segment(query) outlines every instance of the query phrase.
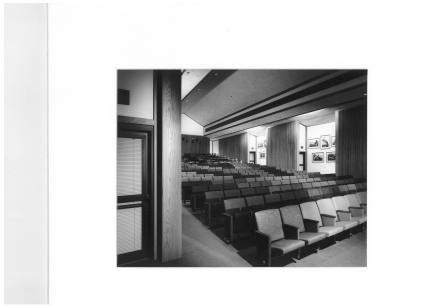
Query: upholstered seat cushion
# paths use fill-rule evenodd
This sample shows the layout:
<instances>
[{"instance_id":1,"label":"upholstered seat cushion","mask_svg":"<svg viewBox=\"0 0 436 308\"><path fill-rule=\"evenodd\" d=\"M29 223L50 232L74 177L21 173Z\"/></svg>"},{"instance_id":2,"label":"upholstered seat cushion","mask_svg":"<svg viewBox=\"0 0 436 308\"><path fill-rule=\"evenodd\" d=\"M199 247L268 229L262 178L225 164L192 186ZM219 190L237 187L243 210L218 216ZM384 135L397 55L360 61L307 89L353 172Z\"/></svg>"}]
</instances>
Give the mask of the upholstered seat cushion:
<instances>
[{"instance_id":1,"label":"upholstered seat cushion","mask_svg":"<svg viewBox=\"0 0 436 308\"><path fill-rule=\"evenodd\" d=\"M365 216L355 216L353 217L352 215L351 220L352 221L354 221L358 223L359 224L361 224L367 221L367 217Z\"/></svg>"},{"instance_id":2,"label":"upholstered seat cushion","mask_svg":"<svg viewBox=\"0 0 436 308\"><path fill-rule=\"evenodd\" d=\"M268 235L271 241L279 240L284 238L284 235L280 213L278 209L271 209L269 210L265 210L257 212L255 214L257 226L259 231Z\"/></svg>"},{"instance_id":3,"label":"upholstered seat cushion","mask_svg":"<svg viewBox=\"0 0 436 308\"><path fill-rule=\"evenodd\" d=\"M282 239L271 243L271 248L274 249L278 250L283 254L285 254L305 246L305 242L300 240L286 239Z\"/></svg>"},{"instance_id":4,"label":"upholstered seat cushion","mask_svg":"<svg viewBox=\"0 0 436 308\"><path fill-rule=\"evenodd\" d=\"M319 227L319 232L327 234L329 237L337 234L343 231L344 229L343 227L337 226L326 226L322 227Z\"/></svg>"},{"instance_id":5,"label":"upholstered seat cushion","mask_svg":"<svg viewBox=\"0 0 436 308\"><path fill-rule=\"evenodd\" d=\"M310 245L319 241L327 237L327 233L303 232L299 234L299 239L304 241L308 244L306 245Z\"/></svg>"},{"instance_id":6,"label":"upholstered seat cushion","mask_svg":"<svg viewBox=\"0 0 436 308\"><path fill-rule=\"evenodd\" d=\"M358 225L358 222L353 220L349 220L351 221L339 221L334 224L337 226L339 226L344 228L344 230L347 230L354 227Z\"/></svg>"}]
</instances>

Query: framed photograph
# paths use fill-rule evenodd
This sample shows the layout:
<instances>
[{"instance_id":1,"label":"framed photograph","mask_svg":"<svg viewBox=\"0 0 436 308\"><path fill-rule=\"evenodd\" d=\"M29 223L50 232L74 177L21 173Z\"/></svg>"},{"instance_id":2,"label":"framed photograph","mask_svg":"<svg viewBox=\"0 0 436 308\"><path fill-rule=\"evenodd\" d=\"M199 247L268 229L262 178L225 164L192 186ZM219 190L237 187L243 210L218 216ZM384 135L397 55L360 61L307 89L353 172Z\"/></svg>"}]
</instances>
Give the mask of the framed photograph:
<instances>
[{"instance_id":1,"label":"framed photograph","mask_svg":"<svg viewBox=\"0 0 436 308\"><path fill-rule=\"evenodd\" d=\"M327 152L326 154L327 162L330 163L335 162L336 158L335 152Z\"/></svg>"},{"instance_id":2,"label":"framed photograph","mask_svg":"<svg viewBox=\"0 0 436 308\"><path fill-rule=\"evenodd\" d=\"M320 146L320 140L319 138L316 138L312 139L308 139L308 149L312 149L319 148Z\"/></svg>"},{"instance_id":3,"label":"framed photograph","mask_svg":"<svg viewBox=\"0 0 436 308\"><path fill-rule=\"evenodd\" d=\"M323 163L324 161L324 152L315 152L313 153L312 154L312 162L315 163Z\"/></svg>"},{"instance_id":4,"label":"framed photograph","mask_svg":"<svg viewBox=\"0 0 436 308\"><path fill-rule=\"evenodd\" d=\"M331 136L331 147L335 147L335 136Z\"/></svg>"},{"instance_id":5,"label":"framed photograph","mask_svg":"<svg viewBox=\"0 0 436 308\"><path fill-rule=\"evenodd\" d=\"M266 157L266 153L261 152L259 157L262 159L264 159Z\"/></svg>"},{"instance_id":6,"label":"framed photograph","mask_svg":"<svg viewBox=\"0 0 436 308\"><path fill-rule=\"evenodd\" d=\"M330 135L323 135L322 137L321 135L320 142L320 148L323 149L329 149L331 145L330 144Z\"/></svg>"}]
</instances>

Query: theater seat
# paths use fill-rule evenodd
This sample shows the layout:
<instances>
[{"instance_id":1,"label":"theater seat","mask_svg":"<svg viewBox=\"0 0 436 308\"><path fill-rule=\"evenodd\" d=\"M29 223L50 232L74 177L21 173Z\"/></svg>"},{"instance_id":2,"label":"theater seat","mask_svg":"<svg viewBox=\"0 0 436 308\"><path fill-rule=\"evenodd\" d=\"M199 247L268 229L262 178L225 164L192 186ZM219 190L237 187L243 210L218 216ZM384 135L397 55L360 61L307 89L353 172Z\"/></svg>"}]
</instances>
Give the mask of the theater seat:
<instances>
[{"instance_id":1,"label":"theater seat","mask_svg":"<svg viewBox=\"0 0 436 308\"><path fill-rule=\"evenodd\" d=\"M343 231L345 229L340 226L335 226L334 222L328 221L324 221L328 224L324 225L316 203L317 202L311 201L300 204L300 207L304 221L305 225L305 229L311 232L321 232L327 234L328 237L332 237L337 234Z\"/></svg>"},{"instance_id":2,"label":"theater seat","mask_svg":"<svg viewBox=\"0 0 436 308\"><path fill-rule=\"evenodd\" d=\"M225 229L227 237L229 242L233 242L235 233L238 233L243 230L243 227L248 227L248 213L242 210L246 207L245 198L235 198L233 199L228 199L224 200L224 205L225 213L223 214L225 218Z\"/></svg>"},{"instance_id":3,"label":"theater seat","mask_svg":"<svg viewBox=\"0 0 436 308\"><path fill-rule=\"evenodd\" d=\"M270 209L261 211L255 213L255 218L257 229L255 233L256 243L258 256L263 260L265 260L267 265L271 267L271 261L274 256L286 254L300 249L305 246L305 242L301 240L298 240L298 233L293 232L293 228L283 225L279 209Z\"/></svg>"},{"instance_id":4,"label":"theater seat","mask_svg":"<svg viewBox=\"0 0 436 308\"><path fill-rule=\"evenodd\" d=\"M326 233L316 232L310 232L306 231L303 218L301 212L299 205L291 205L280 208L280 211L283 223L287 225L292 226L296 228L299 234L299 239L305 241L306 245L311 245L318 242L327 237Z\"/></svg>"},{"instance_id":5,"label":"theater seat","mask_svg":"<svg viewBox=\"0 0 436 308\"><path fill-rule=\"evenodd\" d=\"M339 218L341 220L345 220L350 219L362 224L367 221L366 215L364 213L364 209L358 206L356 199L352 200L351 197L347 198L346 196L337 196L332 198L332 200ZM354 196L354 193L348 196Z\"/></svg>"},{"instance_id":6,"label":"theater seat","mask_svg":"<svg viewBox=\"0 0 436 308\"><path fill-rule=\"evenodd\" d=\"M358 225L358 222L351 219L351 215L347 219L343 216L344 220L339 220L335 207L331 198L326 198L324 199L317 200L317 203L319 211L324 222L329 219L334 219L334 223L336 226L340 226L344 228L344 230L348 230Z\"/></svg>"}]
</instances>

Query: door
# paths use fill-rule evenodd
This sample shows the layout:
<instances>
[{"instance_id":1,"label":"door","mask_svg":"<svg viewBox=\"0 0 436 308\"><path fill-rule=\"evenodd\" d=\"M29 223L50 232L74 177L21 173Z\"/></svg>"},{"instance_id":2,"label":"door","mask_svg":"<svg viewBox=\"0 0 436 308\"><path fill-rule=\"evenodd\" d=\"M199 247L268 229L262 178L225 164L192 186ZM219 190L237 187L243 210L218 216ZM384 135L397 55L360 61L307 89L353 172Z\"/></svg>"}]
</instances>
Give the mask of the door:
<instances>
[{"instance_id":1,"label":"door","mask_svg":"<svg viewBox=\"0 0 436 308\"><path fill-rule=\"evenodd\" d=\"M255 164L256 162L256 152L254 151L250 151L249 154L249 163Z\"/></svg>"},{"instance_id":2,"label":"door","mask_svg":"<svg viewBox=\"0 0 436 308\"><path fill-rule=\"evenodd\" d=\"M298 157L298 171L305 171L306 169L306 152L304 151L300 151Z\"/></svg>"},{"instance_id":3,"label":"door","mask_svg":"<svg viewBox=\"0 0 436 308\"><path fill-rule=\"evenodd\" d=\"M121 125L119 127L117 141L117 255L118 265L147 257L153 257L153 197L152 166L153 128L143 125Z\"/></svg>"}]
</instances>

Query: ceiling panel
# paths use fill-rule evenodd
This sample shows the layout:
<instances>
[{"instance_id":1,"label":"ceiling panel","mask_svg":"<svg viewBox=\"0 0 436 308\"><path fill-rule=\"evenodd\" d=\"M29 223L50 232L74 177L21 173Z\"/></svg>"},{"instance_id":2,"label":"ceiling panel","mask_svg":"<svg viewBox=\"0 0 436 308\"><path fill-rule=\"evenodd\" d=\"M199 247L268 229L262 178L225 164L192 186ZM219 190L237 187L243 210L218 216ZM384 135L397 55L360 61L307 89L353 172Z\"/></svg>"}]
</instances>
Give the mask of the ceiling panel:
<instances>
[{"instance_id":1,"label":"ceiling panel","mask_svg":"<svg viewBox=\"0 0 436 308\"><path fill-rule=\"evenodd\" d=\"M182 100L182 112L204 126L240 110L248 107L260 101L315 78L334 71L324 70L238 70L233 72L223 80L219 80L210 91L202 95L196 100ZM220 72L218 69L213 72Z\"/></svg>"}]
</instances>

